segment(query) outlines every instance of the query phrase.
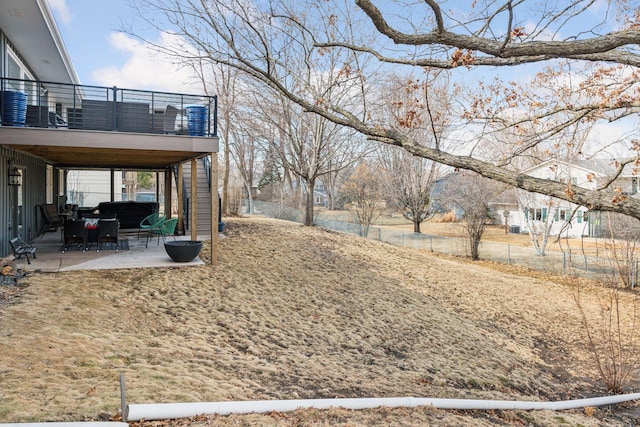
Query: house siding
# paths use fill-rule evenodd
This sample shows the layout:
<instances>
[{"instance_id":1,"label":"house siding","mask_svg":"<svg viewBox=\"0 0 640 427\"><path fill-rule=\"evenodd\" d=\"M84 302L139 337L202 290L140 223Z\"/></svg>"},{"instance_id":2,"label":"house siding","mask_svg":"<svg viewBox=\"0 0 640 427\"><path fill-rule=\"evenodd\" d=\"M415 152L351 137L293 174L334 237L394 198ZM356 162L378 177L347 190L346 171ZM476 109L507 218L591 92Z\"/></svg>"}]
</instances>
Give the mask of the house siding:
<instances>
[{"instance_id":1,"label":"house siding","mask_svg":"<svg viewBox=\"0 0 640 427\"><path fill-rule=\"evenodd\" d=\"M8 183L8 163L10 159L20 168L24 170L23 181L23 224L21 237L27 241L36 238L41 225L41 219L36 205L45 203L46 194L43 190L46 186L46 163L41 159L8 149L0 146L0 185L3 191L0 191L1 203L4 208L0 210L0 224L4 225L0 232L0 250L3 256L7 256L11 251L9 240L18 234L12 222L11 201L12 193Z\"/></svg>"},{"instance_id":2,"label":"house siding","mask_svg":"<svg viewBox=\"0 0 640 427\"><path fill-rule=\"evenodd\" d=\"M579 161L574 164L562 161L548 161L541 164L524 172L535 177L573 184L588 189L594 189L612 176L612 163L606 160L599 160L595 161ZM582 236L595 237L602 235L600 212L589 212L586 207L577 205L566 201L554 198L552 201L553 205L549 210L551 225L550 235L561 235L568 237L578 237ZM548 196L533 193L529 193L525 201L520 198L522 219L520 224L523 230L528 231L527 215L535 209L541 211L547 207L550 200ZM612 188L619 187L623 194L637 197L638 180L631 169L618 176ZM565 211L564 218L556 212L559 210ZM569 221L565 220L573 213Z\"/></svg>"},{"instance_id":3,"label":"house siding","mask_svg":"<svg viewBox=\"0 0 640 427\"><path fill-rule=\"evenodd\" d=\"M197 211L196 213L198 220L196 227L197 232L204 234L211 233L211 198L210 185L207 178L207 172L205 169L205 163L200 159L196 162L197 174L196 183L197 187ZM190 185L191 169L191 162L183 163L184 186L183 190L187 197L191 200L191 189ZM192 229L190 222L192 218L185 218L188 228ZM190 202L190 209L194 205Z\"/></svg>"}]
</instances>

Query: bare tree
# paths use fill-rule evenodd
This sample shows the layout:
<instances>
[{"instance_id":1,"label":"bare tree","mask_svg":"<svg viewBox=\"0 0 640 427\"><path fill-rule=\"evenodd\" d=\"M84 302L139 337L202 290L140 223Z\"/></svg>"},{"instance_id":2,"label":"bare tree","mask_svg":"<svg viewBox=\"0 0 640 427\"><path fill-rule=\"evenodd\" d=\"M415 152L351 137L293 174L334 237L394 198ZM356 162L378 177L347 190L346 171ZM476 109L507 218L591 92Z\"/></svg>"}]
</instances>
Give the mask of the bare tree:
<instances>
[{"instance_id":1,"label":"bare tree","mask_svg":"<svg viewBox=\"0 0 640 427\"><path fill-rule=\"evenodd\" d=\"M433 199L433 192L435 184L440 174L439 165L427 159L416 157L397 147L389 147L383 146L380 151L380 162L385 171L388 178L386 182L386 191L395 206L407 220L412 221L415 234L421 232L421 224L435 215L437 209Z\"/></svg>"},{"instance_id":2,"label":"bare tree","mask_svg":"<svg viewBox=\"0 0 640 427\"><path fill-rule=\"evenodd\" d=\"M638 257L638 251L640 247L640 222L634 218L625 216L607 213L600 218L595 218L597 212L592 220L596 221L600 221L602 226L603 237L608 240L608 245L607 243L609 267L617 276L611 282L617 282L620 287L627 288L633 288L638 284L640 259Z\"/></svg>"},{"instance_id":3,"label":"bare tree","mask_svg":"<svg viewBox=\"0 0 640 427\"><path fill-rule=\"evenodd\" d=\"M607 280L607 286L598 297L597 306L601 308L598 314L588 313L582 297L580 282L578 280L573 293L573 297L579 312L588 348L597 371L607 390L613 393L621 393L629 386L635 382L634 374L640 365L640 357L637 350L637 326L639 318L637 295L632 297L632 307L622 307L622 298L623 288L614 276ZM626 324L631 325L628 329L622 326Z\"/></svg>"},{"instance_id":4,"label":"bare tree","mask_svg":"<svg viewBox=\"0 0 640 427\"><path fill-rule=\"evenodd\" d=\"M246 208L248 214L252 212L253 195L254 184L257 165L258 149L257 145L252 137L235 133L230 142L231 155L242 182L244 191L244 198L246 201Z\"/></svg>"},{"instance_id":5,"label":"bare tree","mask_svg":"<svg viewBox=\"0 0 640 427\"><path fill-rule=\"evenodd\" d=\"M379 103L368 90L386 75L390 66L412 69L427 67L454 69L462 75L487 67L509 67L537 63L556 67L560 59L588 74L581 84L576 82L570 102L523 105L523 110L535 110L526 114L526 120L552 119L544 132L524 141L509 157L525 156L550 134L577 123L620 120L640 112L640 98L630 95L638 88L640 57L637 47L640 37L638 0L607 2L599 23L585 18L595 0L564 0L540 4L528 1L478 1L458 10L443 7L444 1L430 0L423 2L397 1L392 8L379 9L369 0L355 0L356 9L347 1L338 0L323 2L280 0L258 3L224 0L213 2L163 0L155 1L140 0L161 13L185 43L174 48L158 47L182 58L201 57L235 67L279 92L303 108L335 123L350 127L372 140L402 147L412 154L454 167L474 171L483 176L529 191L548 195L596 210L618 212L640 218L640 200L613 198L611 186L589 189L574 187L569 193L564 183L527 176L510 167L509 159L490 159L474 156L473 145L455 146L448 150L421 145L407 132L376 120L370 113ZM347 104L325 96L300 78L300 63L312 64L318 70L329 70L320 65L328 53L342 57L341 73L359 78L363 82L358 104ZM488 110L468 103L466 117L478 120ZM501 118L502 127L516 129L523 118L513 115ZM628 157L617 159L621 167L636 160L636 153L630 153ZM493 94L508 105L519 99ZM549 73L564 77L564 70L557 68ZM496 112L487 116L496 127ZM366 62L372 59L378 63L376 67ZM638 150L637 143L628 148Z\"/></svg>"},{"instance_id":6,"label":"bare tree","mask_svg":"<svg viewBox=\"0 0 640 427\"><path fill-rule=\"evenodd\" d=\"M444 78L438 79L444 74L436 70L428 70L424 79L407 76L391 76L384 91L390 95L386 97L387 107L382 113L388 115L387 120L393 127L405 129L408 134L422 145L438 148L442 145L450 126L451 108L449 95ZM405 218L413 222L415 233L420 233L421 223L430 218L436 213L435 205L432 201L432 193L441 169L438 164L422 157L418 157L398 147L383 146L380 151L380 159L390 178L388 182L391 196L396 206Z\"/></svg>"},{"instance_id":7,"label":"bare tree","mask_svg":"<svg viewBox=\"0 0 640 427\"><path fill-rule=\"evenodd\" d=\"M553 221L559 212L559 207L556 199L546 196L540 196L530 193L522 191L518 191L517 195L520 206L522 206L524 211L524 218L532 245L537 255L544 256L553 225ZM562 218L563 222L566 219Z\"/></svg>"},{"instance_id":8,"label":"bare tree","mask_svg":"<svg viewBox=\"0 0 640 427\"><path fill-rule=\"evenodd\" d=\"M330 210L342 209L344 207L339 196L340 189L346 180L354 171L354 164L350 164L343 169L338 170L330 166L331 171L322 175L322 180L327 200L326 208ZM350 158L354 161L354 156ZM343 164L347 164L347 162L343 162Z\"/></svg>"},{"instance_id":9,"label":"bare tree","mask_svg":"<svg viewBox=\"0 0 640 427\"><path fill-rule=\"evenodd\" d=\"M231 135L235 134L234 129L237 125L237 120L233 120L237 105L238 91L237 87L240 73L236 68L226 66L222 64L200 59L186 64L191 65L205 93L210 96L217 95L218 99L218 125L223 148L223 162L221 208L221 214L228 214L229 182L231 170ZM215 183L214 188L218 188L218 183Z\"/></svg>"},{"instance_id":10,"label":"bare tree","mask_svg":"<svg viewBox=\"0 0 640 427\"><path fill-rule=\"evenodd\" d=\"M372 224L373 225L385 207L384 197L385 193L384 188L384 177L380 170L367 162L363 162L358 166L354 172L347 180L341 188L341 194L345 199L348 208L351 212L356 222L360 227L360 232L362 237L367 237Z\"/></svg>"},{"instance_id":11,"label":"bare tree","mask_svg":"<svg viewBox=\"0 0 640 427\"><path fill-rule=\"evenodd\" d=\"M499 194L505 190L506 186L471 172L459 171L448 176L443 187L441 198L456 206L462 213L462 217L469 243L470 255L473 260L479 260L479 246L486 227L492 220L495 213L491 211L489 204Z\"/></svg>"},{"instance_id":12,"label":"bare tree","mask_svg":"<svg viewBox=\"0 0 640 427\"><path fill-rule=\"evenodd\" d=\"M358 143L352 132L327 120L321 116L305 114L301 111L299 106L293 103L289 99L276 95L266 109L261 110L261 121L268 127L275 129L278 137L265 139L277 155L280 164L299 178L298 183L294 186L305 198L304 202L305 214L304 225L314 225L314 199L316 183L322 176L340 171L358 159Z\"/></svg>"}]
</instances>

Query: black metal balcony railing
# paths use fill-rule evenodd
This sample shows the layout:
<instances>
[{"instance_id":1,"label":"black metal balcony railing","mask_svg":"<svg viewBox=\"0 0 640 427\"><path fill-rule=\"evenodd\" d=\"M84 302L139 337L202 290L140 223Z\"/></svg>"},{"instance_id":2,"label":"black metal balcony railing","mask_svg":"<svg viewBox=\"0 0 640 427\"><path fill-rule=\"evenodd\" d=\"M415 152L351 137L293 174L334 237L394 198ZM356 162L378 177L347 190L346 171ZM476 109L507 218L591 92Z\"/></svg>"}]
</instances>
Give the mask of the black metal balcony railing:
<instances>
[{"instance_id":1,"label":"black metal balcony railing","mask_svg":"<svg viewBox=\"0 0 640 427\"><path fill-rule=\"evenodd\" d=\"M217 136L217 96L212 96L148 91L95 86L79 85L40 81L0 78L0 116L3 126L16 126L128 132L137 133L170 134L200 136Z\"/></svg>"}]
</instances>

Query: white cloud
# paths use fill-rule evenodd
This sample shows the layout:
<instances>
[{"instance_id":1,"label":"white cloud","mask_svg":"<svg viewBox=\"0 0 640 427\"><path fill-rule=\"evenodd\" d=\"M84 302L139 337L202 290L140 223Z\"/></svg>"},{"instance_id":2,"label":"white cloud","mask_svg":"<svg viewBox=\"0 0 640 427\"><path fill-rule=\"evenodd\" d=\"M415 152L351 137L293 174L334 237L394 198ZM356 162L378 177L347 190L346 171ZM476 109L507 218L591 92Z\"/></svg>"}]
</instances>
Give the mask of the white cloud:
<instances>
[{"instance_id":1,"label":"white cloud","mask_svg":"<svg viewBox=\"0 0 640 427\"><path fill-rule=\"evenodd\" d=\"M193 84L194 80L193 73L172 62L170 58L155 51L140 41L123 33L113 32L110 36L110 44L128 58L122 66L113 66L97 69L92 72L92 78L98 85L110 86L114 85L123 88L189 93L193 93ZM169 34L163 33L155 43L166 47L171 43Z\"/></svg>"},{"instance_id":2,"label":"white cloud","mask_svg":"<svg viewBox=\"0 0 640 427\"><path fill-rule=\"evenodd\" d=\"M58 16L64 24L69 24L73 17L72 13L65 0L48 0L49 5L52 10L56 12Z\"/></svg>"}]
</instances>

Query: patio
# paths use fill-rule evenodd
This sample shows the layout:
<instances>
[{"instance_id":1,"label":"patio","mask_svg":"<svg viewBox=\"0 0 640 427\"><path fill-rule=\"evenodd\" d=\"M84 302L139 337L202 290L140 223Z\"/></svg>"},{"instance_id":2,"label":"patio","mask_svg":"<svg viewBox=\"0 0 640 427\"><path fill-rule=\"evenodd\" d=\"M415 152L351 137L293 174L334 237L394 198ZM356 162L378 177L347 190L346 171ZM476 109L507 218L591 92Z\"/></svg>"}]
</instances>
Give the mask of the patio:
<instances>
[{"instance_id":1,"label":"patio","mask_svg":"<svg viewBox=\"0 0 640 427\"><path fill-rule=\"evenodd\" d=\"M37 249L36 255L38 259L32 259L29 265L24 257L16 260L17 264L26 271L55 272L76 270L172 267L204 265L203 261L198 256L192 262L174 262L166 253L161 239L158 245L157 235L150 239L148 247L145 247L146 241L146 235L142 234L139 239L137 230L124 231L120 232L120 240L128 242L129 249L122 249L118 251L107 249L96 251L95 247L84 252L80 250L69 250L61 253L61 230L49 232L34 239L32 243ZM189 236L176 236L176 240L191 240ZM199 240L209 239L211 236L198 236ZM172 241L174 237L167 237L168 241Z\"/></svg>"}]
</instances>

